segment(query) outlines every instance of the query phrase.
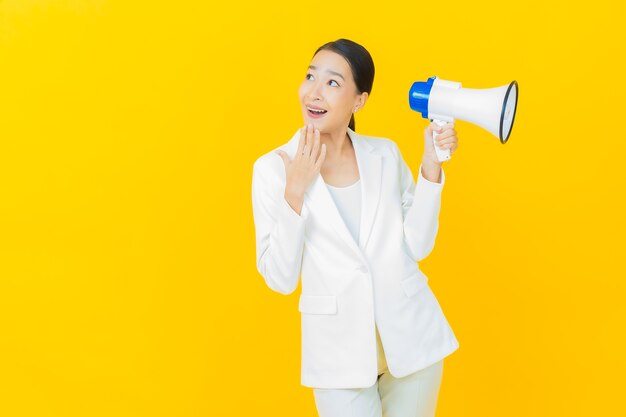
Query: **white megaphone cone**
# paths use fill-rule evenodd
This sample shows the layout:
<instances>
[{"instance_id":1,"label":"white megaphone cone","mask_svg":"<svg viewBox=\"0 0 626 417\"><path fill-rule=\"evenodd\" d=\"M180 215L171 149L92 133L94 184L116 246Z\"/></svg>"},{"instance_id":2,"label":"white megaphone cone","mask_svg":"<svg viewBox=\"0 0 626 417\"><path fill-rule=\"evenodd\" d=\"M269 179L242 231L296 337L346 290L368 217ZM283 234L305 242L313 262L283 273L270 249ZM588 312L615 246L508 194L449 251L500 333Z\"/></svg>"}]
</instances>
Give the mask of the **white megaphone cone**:
<instances>
[{"instance_id":1,"label":"white megaphone cone","mask_svg":"<svg viewBox=\"0 0 626 417\"><path fill-rule=\"evenodd\" d=\"M421 112L423 117L433 120L437 125L442 126L457 119L464 120L477 125L487 130L500 139L502 144L506 143L510 135L512 129L516 111L518 98L518 85L516 81L500 87L485 89L475 89L461 88L461 83L443 80L436 77L431 77L425 82L415 82L409 92L409 105L415 111ZM450 150L439 148L434 141L435 148L439 161L444 161L450 159ZM433 142L438 134L433 131Z\"/></svg>"}]
</instances>

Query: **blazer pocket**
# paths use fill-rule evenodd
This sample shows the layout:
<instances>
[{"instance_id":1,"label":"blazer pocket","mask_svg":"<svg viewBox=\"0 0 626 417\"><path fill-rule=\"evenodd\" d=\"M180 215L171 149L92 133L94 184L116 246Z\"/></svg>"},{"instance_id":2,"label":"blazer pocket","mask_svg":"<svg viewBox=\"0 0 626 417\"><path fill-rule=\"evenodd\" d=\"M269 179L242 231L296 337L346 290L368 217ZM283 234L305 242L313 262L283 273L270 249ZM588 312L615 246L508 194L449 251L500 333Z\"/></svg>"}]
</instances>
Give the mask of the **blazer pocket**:
<instances>
[{"instance_id":1,"label":"blazer pocket","mask_svg":"<svg viewBox=\"0 0 626 417\"><path fill-rule=\"evenodd\" d=\"M417 271L401 281L402 286L405 293L408 297L411 297L422 290L428 287L427 278L424 274L419 271Z\"/></svg>"},{"instance_id":2,"label":"blazer pocket","mask_svg":"<svg viewBox=\"0 0 626 417\"><path fill-rule=\"evenodd\" d=\"M298 310L303 313L312 314L337 314L337 297L334 295L311 295L301 294L300 297Z\"/></svg>"}]
</instances>

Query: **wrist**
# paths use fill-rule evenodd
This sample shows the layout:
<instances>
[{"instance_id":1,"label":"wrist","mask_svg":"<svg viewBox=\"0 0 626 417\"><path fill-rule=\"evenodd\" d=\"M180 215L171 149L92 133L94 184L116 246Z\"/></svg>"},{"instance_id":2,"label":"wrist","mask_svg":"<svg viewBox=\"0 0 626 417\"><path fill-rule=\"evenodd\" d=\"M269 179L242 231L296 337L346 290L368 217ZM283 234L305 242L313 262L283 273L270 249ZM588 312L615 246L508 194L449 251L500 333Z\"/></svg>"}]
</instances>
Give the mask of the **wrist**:
<instances>
[{"instance_id":1,"label":"wrist","mask_svg":"<svg viewBox=\"0 0 626 417\"><path fill-rule=\"evenodd\" d=\"M290 193L287 189L284 194L284 198L291 208L299 215L301 215L301 211L303 206L304 198L304 196L299 194L300 193Z\"/></svg>"},{"instance_id":2,"label":"wrist","mask_svg":"<svg viewBox=\"0 0 626 417\"><path fill-rule=\"evenodd\" d=\"M441 179L441 171L442 163L437 163L430 160L423 160L422 165L421 172L423 177L429 181L439 183Z\"/></svg>"},{"instance_id":3,"label":"wrist","mask_svg":"<svg viewBox=\"0 0 626 417\"><path fill-rule=\"evenodd\" d=\"M304 192L298 189L288 188L286 188L284 194L285 199L289 201L293 201L298 202L303 200L304 198Z\"/></svg>"}]
</instances>

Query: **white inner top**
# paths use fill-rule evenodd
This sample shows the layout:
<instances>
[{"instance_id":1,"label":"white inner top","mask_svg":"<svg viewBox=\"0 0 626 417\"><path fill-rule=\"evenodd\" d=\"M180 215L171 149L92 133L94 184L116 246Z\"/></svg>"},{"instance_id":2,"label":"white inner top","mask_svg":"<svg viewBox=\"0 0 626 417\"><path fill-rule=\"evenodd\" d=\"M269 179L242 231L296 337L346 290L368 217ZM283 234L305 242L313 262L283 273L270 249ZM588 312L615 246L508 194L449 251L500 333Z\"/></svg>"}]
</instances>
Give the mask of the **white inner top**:
<instances>
[{"instance_id":1,"label":"white inner top","mask_svg":"<svg viewBox=\"0 0 626 417\"><path fill-rule=\"evenodd\" d=\"M361 211L361 192L360 179L354 183L345 187L336 187L329 184L326 184L334 200L339 212L355 241L358 245L359 237Z\"/></svg>"},{"instance_id":2,"label":"white inner top","mask_svg":"<svg viewBox=\"0 0 626 417\"><path fill-rule=\"evenodd\" d=\"M345 187L337 187L326 184L338 210L346 225L358 246L361 212L361 188L359 179L354 183ZM387 366L381 340L376 326L377 355L378 369L378 374L382 374Z\"/></svg>"}]
</instances>

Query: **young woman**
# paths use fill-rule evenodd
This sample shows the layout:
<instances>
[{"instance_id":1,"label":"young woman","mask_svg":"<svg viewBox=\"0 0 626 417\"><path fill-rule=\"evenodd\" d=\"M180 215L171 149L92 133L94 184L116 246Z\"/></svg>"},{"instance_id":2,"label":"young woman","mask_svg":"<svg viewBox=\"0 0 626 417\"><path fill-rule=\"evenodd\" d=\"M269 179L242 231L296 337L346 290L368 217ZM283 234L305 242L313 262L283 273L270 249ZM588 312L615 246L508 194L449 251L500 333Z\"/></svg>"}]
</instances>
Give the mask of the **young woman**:
<instances>
[{"instance_id":1,"label":"young woman","mask_svg":"<svg viewBox=\"0 0 626 417\"><path fill-rule=\"evenodd\" d=\"M271 290L286 294L293 293L302 277L302 292L299 299L302 329L301 384L313 388L316 406L320 417L417 417L434 415L443 371L443 359L457 349L459 344L422 272L417 263L431 252L437 232L442 188L446 179L432 143L432 130L439 131L438 146L455 151L459 143L452 123L440 129L432 122L424 131L424 151L416 182L396 143L389 139L362 135L355 132L354 114L364 107L371 92L374 76L374 63L366 49L350 40L340 39L321 46L315 53L298 92L305 124L287 143L259 157L253 165L252 199L256 238L256 266Z\"/></svg>"}]
</instances>

